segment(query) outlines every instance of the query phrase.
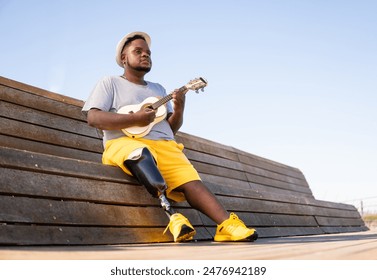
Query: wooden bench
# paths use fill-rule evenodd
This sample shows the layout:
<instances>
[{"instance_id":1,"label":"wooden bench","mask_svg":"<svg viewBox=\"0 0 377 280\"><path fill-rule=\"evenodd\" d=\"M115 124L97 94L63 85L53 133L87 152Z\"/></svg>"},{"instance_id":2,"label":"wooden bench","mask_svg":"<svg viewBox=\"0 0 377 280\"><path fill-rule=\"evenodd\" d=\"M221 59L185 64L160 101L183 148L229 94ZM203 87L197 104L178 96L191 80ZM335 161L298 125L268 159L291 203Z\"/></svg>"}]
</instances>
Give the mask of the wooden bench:
<instances>
[{"instance_id":1,"label":"wooden bench","mask_svg":"<svg viewBox=\"0 0 377 280\"><path fill-rule=\"evenodd\" d=\"M101 164L102 142L100 132L88 126L81 111L82 101L0 77L0 244L23 244L27 245L56 244L107 244L165 242L172 241L171 234L161 235L168 221L157 200L150 197L149 193L132 178L126 175L118 168ZM354 206L315 199L302 172L295 168L256 156L234 148L180 132L176 139L185 145L185 152L200 173L203 180L230 212L236 212L248 226L256 227L261 237L271 237L361 231L368 230ZM188 217L197 230L196 240L212 240L217 226L204 215L193 209L186 202L173 205Z\"/></svg>"}]
</instances>

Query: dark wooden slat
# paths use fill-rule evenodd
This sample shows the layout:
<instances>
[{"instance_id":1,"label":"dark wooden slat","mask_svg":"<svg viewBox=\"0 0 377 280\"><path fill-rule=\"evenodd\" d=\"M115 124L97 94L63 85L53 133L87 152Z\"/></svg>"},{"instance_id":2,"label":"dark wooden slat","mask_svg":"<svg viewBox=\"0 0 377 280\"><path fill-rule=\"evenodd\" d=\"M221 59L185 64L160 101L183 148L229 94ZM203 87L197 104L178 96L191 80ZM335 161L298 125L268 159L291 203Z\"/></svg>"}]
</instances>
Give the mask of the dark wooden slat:
<instances>
[{"instance_id":1,"label":"dark wooden slat","mask_svg":"<svg viewBox=\"0 0 377 280\"><path fill-rule=\"evenodd\" d=\"M314 204L320 207L328 208L345 209L343 210L357 211L356 207L353 205L341 203L326 201L319 200L315 199L314 202Z\"/></svg>"},{"instance_id":2,"label":"dark wooden slat","mask_svg":"<svg viewBox=\"0 0 377 280\"><path fill-rule=\"evenodd\" d=\"M72 159L59 157L26 151L1 147L0 148L0 166L8 168L13 168L53 174L65 176L70 176L80 178L88 178L98 180L106 180L111 182L130 183L136 184L136 181L132 178L124 173L120 168L87 161L83 161Z\"/></svg>"},{"instance_id":3,"label":"dark wooden slat","mask_svg":"<svg viewBox=\"0 0 377 280\"><path fill-rule=\"evenodd\" d=\"M202 157L209 157L205 154L214 155L218 157L223 157L232 161L236 162L240 161L242 163L250 164L250 165L254 164L254 167L258 167L263 170L272 172L279 176L279 174L286 177L289 176L296 182L301 182L301 185L308 187L307 183L301 172L297 169L280 164L245 153L239 154L235 153L235 149L197 137L189 135L182 133L177 135L177 140L183 143L189 149L194 150L194 152L188 151L186 153L193 158L192 154L194 153L198 154L203 153ZM227 156L222 155L225 150L227 152ZM208 164L209 161L204 161ZM257 158L258 160L254 159Z\"/></svg>"},{"instance_id":4,"label":"dark wooden slat","mask_svg":"<svg viewBox=\"0 0 377 280\"><path fill-rule=\"evenodd\" d=\"M169 221L162 208L158 207L140 207L116 205L103 204L75 201L70 201L10 196L0 196L0 222L11 223L48 224L91 226L126 226L139 227L143 226L152 227L166 227ZM180 211L187 217L194 226L203 224L195 210L191 209L181 209Z\"/></svg>"},{"instance_id":5,"label":"dark wooden slat","mask_svg":"<svg viewBox=\"0 0 377 280\"><path fill-rule=\"evenodd\" d=\"M368 230L368 228L364 226L356 227L358 226L353 227L347 226L338 227L334 226L336 227L321 227L321 230L328 234L339 233L353 232L366 231Z\"/></svg>"},{"instance_id":6,"label":"dark wooden slat","mask_svg":"<svg viewBox=\"0 0 377 280\"><path fill-rule=\"evenodd\" d=\"M246 174L242 171L229 169L211 165L209 164L205 164L198 162L194 161L189 158L192 164L197 170L200 173L215 175L215 176L220 177L231 178L240 180L247 181Z\"/></svg>"},{"instance_id":7,"label":"dark wooden slat","mask_svg":"<svg viewBox=\"0 0 377 280\"><path fill-rule=\"evenodd\" d=\"M72 177L65 174L60 175L23 170L3 168L1 171L0 186L0 193L9 195L45 198L49 198L57 200L72 200L111 204L147 206L160 206L158 199L151 197L144 187L136 184L123 183L92 179Z\"/></svg>"},{"instance_id":8,"label":"dark wooden slat","mask_svg":"<svg viewBox=\"0 0 377 280\"><path fill-rule=\"evenodd\" d=\"M29 245L86 245L90 244L94 245L109 244L126 244L139 243L162 242L172 242L173 239L169 232L163 235L164 228L142 228L118 227L114 228L108 227L77 227L69 226L15 225L0 225L0 244ZM207 230L197 226L196 231L195 239L200 240L210 240L212 237Z\"/></svg>"},{"instance_id":9,"label":"dark wooden slat","mask_svg":"<svg viewBox=\"0 0 377 280\"><path fill-rule=\"evenodd\" d=\"M102 152L103 148L102 143L98 141L98 139L91 138L80 135L39 126L16 121L14 120L3 118L0 124L0 130L2 134L16 137L21 136L26 139L65 147L74 148L80 150L95 152Z\"/></svg>"},{"instance_id":10,"label":"dark wooden slat","mask_svg":"<svg viewBox=\"0 0 377 280\"><path fill-rule=\"evenodd\" d=\"M294 178L297 178L301 180L306 181L306 180L302 173L299 169L291 167L259 157L256 156L239 150L239 154L238 154L240 162L244 163L248 165L268 170L281 174L290 176Z\"/></svg>"},{"instance_id":11,"label":"dark wooden slat","mask_svg":"<svg viewBox=\"0 0 377 280\"><path fill-rule=\"evenodd\" d=\"M200 174L203 181L222 186L233 188L239 188L248 189L252 190L256 192L271 192L283 195L289 195L296 196L298 195L306 197L312 197L314 196L310 193L297 192L297 191L278 188L271 186L263 185L235 179L207 174Z\"/></svg>"},{"instance_id":12,"label":"dark wooden slat","mask_svg":"<svg viewBox=\"0 0 377 280\"><path fill-rule=\"evenodd\" d=\"M52 93L45 96L41 92L36 91L32 93L25 91L0 85L0 100L2 100L32 108L42 111L44 111L85 121L85 117L81 111L82 106L65 103L71 98ZM83 104L81 101L77 103Z\"/></svg>"},{"instance_id":13,"label":"dark wooden slat","mask_svg":"<svg viewBox=\"0 0 377 280\"><path fill-rule=\"evenodd\" d=\"M274 172L281 174L290 176L306 182L306 180L301 171L295 168L272 161L238 150L228 146L224 145L211 141L195 136L180 132L176 136L177 141L182 142L186 148L197 151L201 153L207 154L214 155L238 162L244 163L250 165Z\"/></svg>"},{"instance_id":14,"label":"dark wooden slat","mask_svg":"<svg viewBox=\"0 0 377 280\"><path fill-rule=\"evenodd\" d=\"M249 225L253 227L264 227L268 226L273 227L316 227L317 223L314 217L312 216L285 215L281 214L275 214L253 213L239 213L239 217L245 222L245 224Z\"/></svg>"},{"instance_id":15,"label":"dark wooden slat","mask_svg":"<svg viewBox=\"0 0 377 280\"><path fill-rule=\"evenodd\" d=\"M281 214L252 213L242 212L236 212L237 216L249 227L257 228L260 227L314 227L318 226L316 219L312 216L287 215ZM206 216L202 215L203 224L207 226L216 226L216 224Z\"/></svg>"},{"instance_id":16,"label":"dark wooden slat","mask_svg":"<svg viewBox=\"0 0 377 280\"><path fill-rule=\"evenodd\" d=\"M0 134L0 146L22 150L27 150L33 152L47 154L56 156L82 160L91 161L95 162L100 163L102 159L102 153L80 150L46 143L38 142L31 140L5 135Z\"/></svg>"},{"instance_id":17,"label":"dark wooden slat","mask_svg":"<svg viewBox=\"0 0 377 280\"><path fill-rule=\"evenodd\" d=\"M185 154L192 160L202 163L215 166L216 167L231 169L239 171L243 171L242 166L242 164L236 161L220 157L216 155L205 154L201 152L196 151L187 149L185 149Z\"/></svg>"},{"instance_id":18,"label":"dark wooden slat","mask_svg":"<svg viewBox=\"0 0 377 280\"><path fill-rule=\"evenodd\" d=\"M303 236L304 235L308 235L323 234L324 232L321 228L317 227L256 227L257 233L258 231L259 238L274 237L294 236L299 235ZM216 227L211 227L213 228L207 228L209 232L213 235L216 231Z\"/></svg>"},{"instance_id":19,"label":"dark wooden slat","mask_svg":"<svg viewBox=\"0 0 377 280\"><path fill-rule=\"evenodd\" d=\"M349 218L358 218L359 216L358 211L350 211L335 209L326 208L314 206L297 204L286 203L282 202L263 201L256 199L248 199L218 196L218 198L225 208L231 211L235 212L268 213L276 213L296 215L308 215L329 216Z\"/></svg>"},{"instance_id":20,"label":"dark wooden slat","mask_svg":"<svg viewBox=\"0 0 377 280\"><path fill-rule=\"evenodd\" d=\"M271 186L277 188L285 189L299 192L311 194L312 193L310 189L306 187L296 185L280 181L275 180L270 178L262 177L248 173L246 173L247 178L249 182L251 182L263 185Z\"/></svg>"},{"instance_id":21,"label":"dark wooden slat","mask_svg":"<svg viewBox=\"0 0 377 280\"><path fill-rule=\"evenodd\" d=\"M299 193L286 195L279 193L266 190L261 191L253 189L251 186L248 188L244 186L243 187L231 186L232 187L215 184L211 182L206 182L207 185L214 194L225 196L230 196L248 198L253 198L261 200L277 201L298 204L317 206L328 208L342 209L343 210L357 211L353 205L349 205L341 203L337 203L325 201L320 201L310 197L303 196Z\"/></svg>"},{"instance_id":22,"label":"dark wooden slat","mask_svg":"<svg viewBox=\"0 0 377 280\"><path fill-rule=\"evenodd\" d=\"M96 138L100 138L96 130L96 129L89 127L86 122L73 119L63 116L41 111L11 103L0 101L0 116L10 119L12 119L27 123L33 124L50 128L65 131L70 133L77 134Z\"/></svg>"},{"instance_id":23,"label":"dark wooden slat","mask_svg":"<svg viewBox=\"0 0 377 280\"><path fill-rule=\"evenodd\" d=\"M315 217L318 224L318 225L323 226L363 226L365 225L361 218L360 217L354 218L343 218L325 217L317 216Z\"/></svg>"},{"instance_id":24,"label":"dark wooden slat","mask_svg":"<svg viewBox=\"0 0 377 280\"><path fill-rule=\"evenodd\" d=\"M309 235L322 234L324 233L322 229L318 227L277 227L275 228L269 227L267 228L257 228L259 236L262 237L279 237L290 236L301 235L299 236Z\"/></svg>"},{"instance_id":25,"label":"dark wooden slat","mask_svg":"<svg viewBox=\"0 0 377 280\"><path fill-rule=\"evenodd\" d=\"M280 174L258 168L253 167L244 165L238 162L227 159L222 158L214 155L205 154L195 151L189 150L185 150L185 154L194 162L196 162L196 166L200 169L203 165L207 166L206 171L202 171L205 173L211 172L211 169L207 167L212 165L212 170L218 170L222 171L223 168L240 171L244 171L250 181L255 182L266 184L268 182L272 182L271 185L277 185L280 187L287 186L287 188L293 187L296 188L308 188L306 181L299 180L288 176L284 176ZM216 175L221 174L225 174L222 172L217 172ZM310 192L309 190L304 192Z\"/></svg>"},{"instance_id":26,"label":"dark wooden slat","mask_svg":"<svg viewBox=\"0 0 377 280\"><path fill-rule=\"evenodd\" d=\"M300 179L293 177L288 176L284 174L277 173L257 167L252 166L244 164L242 167L245 172L263 177L270 178L279 181L286 182L292 184L309 188L308 184L307 184L306 180Z\"/></svg>"},{"instance_id":27,"label":"dark wooden slat","mask_svg":"<svg viewBox=\"0 0 377 280\"><path fill-rule=\"evenodd\" d=\"M233 148L211 141L195 136L187 134L182 132L178 132L176 136L176 140L183 143L186 148L189 149L201 152L202 153L211 154L216 155L223 158L231 160L238 161L238 155L233 150Z\"/></svg>"},{"instance_id":28,"label":"dark wooden slat","mask_svg":"<svg viewBox=\"0 0 377 280\"><path fill-rule=\"evenodd\" d=\"M268 191L268 188L265 187L260 189L257 189L252 186L248 185L242 186L233 186L216 184L211 181L207 181L209 182L205 182L207 186L211 191L217 195L238 197L247 198L251 198L263 200L279 201L292 203L296 203L307 204L308 200L299 193L295 193L291 192L289 194L285 194L273 191Z\"/></svg>"}]
</instances>

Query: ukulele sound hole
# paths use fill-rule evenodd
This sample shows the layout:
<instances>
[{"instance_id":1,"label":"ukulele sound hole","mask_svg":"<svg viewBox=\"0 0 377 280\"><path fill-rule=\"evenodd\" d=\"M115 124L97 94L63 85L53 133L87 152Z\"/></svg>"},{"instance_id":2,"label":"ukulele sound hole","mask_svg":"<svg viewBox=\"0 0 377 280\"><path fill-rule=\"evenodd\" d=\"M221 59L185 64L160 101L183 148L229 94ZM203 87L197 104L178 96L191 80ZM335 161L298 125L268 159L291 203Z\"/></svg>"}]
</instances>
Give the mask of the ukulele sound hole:
<instances>
[{"instance_id":1,"label":"ukulele sound hole","mask_svg":"<svg viewBox=\"0 0 377 280\"><path fill-rule=\"evenodd\" d=\"M149 109L153 109L152 106L152 104L145 104L145 105L141 107L144 109L148 108Z\"/></svg>"}]
</instances>

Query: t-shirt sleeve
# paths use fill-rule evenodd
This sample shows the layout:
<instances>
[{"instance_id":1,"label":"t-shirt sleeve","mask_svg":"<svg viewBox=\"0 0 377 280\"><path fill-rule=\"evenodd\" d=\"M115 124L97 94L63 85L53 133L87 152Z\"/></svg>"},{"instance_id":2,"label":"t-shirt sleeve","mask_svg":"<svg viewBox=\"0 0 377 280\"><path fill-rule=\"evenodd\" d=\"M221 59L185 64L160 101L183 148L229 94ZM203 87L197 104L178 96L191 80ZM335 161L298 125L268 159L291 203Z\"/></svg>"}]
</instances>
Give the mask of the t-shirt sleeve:
<instances>
[{"instance_id":1,"label":"t-shirt sleeve","mask_svg":"<svg viewBox=\"0 0 377 280\"><path fill-rule=\"evenodd\" d=\"M95 108L99 109L103 111L111 111L112 107L114 91L112 82L110 77L105 77L98 82L92 91L89 97L85 103L81 111L85 114L91 109Z\"/></svg>"}]
</instances>

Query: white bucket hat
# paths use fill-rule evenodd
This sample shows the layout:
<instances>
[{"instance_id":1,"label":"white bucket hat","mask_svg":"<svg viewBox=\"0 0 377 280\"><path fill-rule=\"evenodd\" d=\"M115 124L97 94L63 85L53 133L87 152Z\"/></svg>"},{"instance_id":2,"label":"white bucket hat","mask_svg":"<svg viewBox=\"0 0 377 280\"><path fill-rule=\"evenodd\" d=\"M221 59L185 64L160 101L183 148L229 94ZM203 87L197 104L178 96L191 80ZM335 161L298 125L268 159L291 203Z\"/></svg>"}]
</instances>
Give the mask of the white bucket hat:
<instances>
[{"instance_id":1,"label":"white bucket hat","mask_svg":"<svg viewBox=\"0 0 377 280\"><path fill-rule=\"evenodd\" d=\"M151 39L149 35L147 33L136 31L137 32L132 32L126 35L121 39L117 45L116 50L116 61L119 66L123 68L123 65L121 59L121 54L124 46L127 40L135 36L135 35L139 35L143 37L147 43L150 48L151 43Z\"/></svg>"}]
</instances>

